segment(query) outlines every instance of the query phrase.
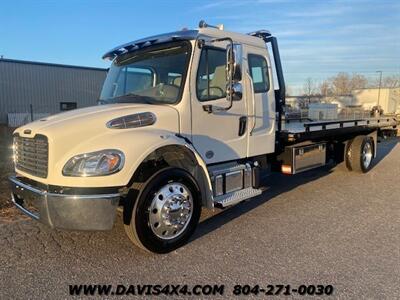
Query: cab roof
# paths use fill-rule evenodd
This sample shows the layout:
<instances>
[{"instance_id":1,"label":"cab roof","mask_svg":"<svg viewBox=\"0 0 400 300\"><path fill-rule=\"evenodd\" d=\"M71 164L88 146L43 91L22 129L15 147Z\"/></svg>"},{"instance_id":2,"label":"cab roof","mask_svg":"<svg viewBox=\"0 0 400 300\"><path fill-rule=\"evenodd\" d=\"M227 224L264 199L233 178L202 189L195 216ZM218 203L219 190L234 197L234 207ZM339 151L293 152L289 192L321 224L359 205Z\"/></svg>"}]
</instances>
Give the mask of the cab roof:
<instances>
[{"instance_id":1,"label":"cab roof","mask_svg":"<svg viewBox=\"0 0 400 300\"><path fill-rule=\"evenodd\" d=\"M114 48L103 55L103 59L113 60L116 56L153 45L174 41L193 40L197 39L199 36L203 36L212 38L231 37L234 41L259 47L265 47L265 42L261 36L256 34L260 32L269 32L264 30L249 34L243 34L226 31L208 27L204 28L200 28L196 30L184 30L173 32L152 36L126 43Z\"/></svg>"}]
</instances>

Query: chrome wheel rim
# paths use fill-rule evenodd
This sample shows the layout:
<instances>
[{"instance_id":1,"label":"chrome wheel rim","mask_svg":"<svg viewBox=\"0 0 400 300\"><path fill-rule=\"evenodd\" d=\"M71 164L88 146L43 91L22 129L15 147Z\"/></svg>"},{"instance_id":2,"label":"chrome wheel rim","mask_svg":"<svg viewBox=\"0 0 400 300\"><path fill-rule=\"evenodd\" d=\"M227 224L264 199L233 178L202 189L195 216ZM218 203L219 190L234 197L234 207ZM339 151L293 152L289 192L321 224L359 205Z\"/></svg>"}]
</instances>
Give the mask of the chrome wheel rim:
<instances>
[{"instance_id":1,"label":"chrome wheel rim","mask_svg":"<svg viewBox=\"0 0 400 300\"><path fill-rule=\"evenodd\" d=\"M173 182L175 183L170 183L164 186L157 192L155 194L149 209L149 220L151 229L156 236L161 239L166 240L172 239L180 235L186 228L190 222L193 211L193 198L189 189L184 184Z\"/></svg>"},{"instance_id":2,"label":"chrome wheel rim","mask_svg":"<svg viewBox=\"0 0 400 300\"><path fill-rule=\"evenodd\" d=\"M368 141L366 144L365 142L362 152L362 162L364 167L367 168L368 168L372 160L372 147L370 143Z\"/></svg>"}]
</instances>

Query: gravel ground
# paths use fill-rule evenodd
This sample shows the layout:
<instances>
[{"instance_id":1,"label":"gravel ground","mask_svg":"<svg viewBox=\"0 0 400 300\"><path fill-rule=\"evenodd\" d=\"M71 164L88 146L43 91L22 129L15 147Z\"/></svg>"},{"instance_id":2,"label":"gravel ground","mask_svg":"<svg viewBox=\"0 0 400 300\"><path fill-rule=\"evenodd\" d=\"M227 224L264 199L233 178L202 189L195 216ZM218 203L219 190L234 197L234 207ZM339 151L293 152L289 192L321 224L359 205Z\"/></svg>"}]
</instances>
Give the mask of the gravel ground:
<instances>
[{"instance_id":1,"label":"gravel ground","mask_svg":"<svg viewBox=\"0 0 400 300\"><path fill-rule=\"evenodd\" d=\"M0 217L5 213L4 209L12 206L9 195L8 184L7 178L13 171L12 150L11 148L12 144L12 135L13 129L7 127L3 125L0 125L0 157L3 158L0 162Z\"/></svg>"},{"instance_id":2,"label":"gravel ground","mask_svg":"<svg viewBox=\"0 0 400 300\"><path fill-rule=\"evenodd\" d=\"M294 286L302 284L330 284L334 286L333 298L368 299L397 299L400 294L400 149L399 140L391 140L380 144L377 164L368 174L362 175L347 172L341 164L332 170L327 168L312 171L291 177L276 175L269 179L271 188L262 195L230 209L205 214L192 241L184 247L166 255L152 255L133 247L125 236L121 221L117 222L112 231L95 233L54 231L33 221L18 217L12 221L3 219L0 223L0 299L21 299L32 298L51 299L68 298L68 284L75 284L216 284L226 284L225 297L232 298L231 292L235 284L290 284Z\"/></svg>"}]
</instances>

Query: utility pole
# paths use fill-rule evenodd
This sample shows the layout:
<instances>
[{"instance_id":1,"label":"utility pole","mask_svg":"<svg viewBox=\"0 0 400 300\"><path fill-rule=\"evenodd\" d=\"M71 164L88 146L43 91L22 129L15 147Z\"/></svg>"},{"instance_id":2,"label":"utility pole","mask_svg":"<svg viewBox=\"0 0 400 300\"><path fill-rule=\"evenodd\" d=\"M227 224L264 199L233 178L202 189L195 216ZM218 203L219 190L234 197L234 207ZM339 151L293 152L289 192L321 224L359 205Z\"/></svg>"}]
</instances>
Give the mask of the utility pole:
<instances>
[{"instance_id":1,"label":"utility pole","mask_svg":"<svg viewBox=\"0 0 400 300\"><path fill-rule=\"evenodd\" d=\"M378 101L377 105L379 108L380 102L380 94L382 79L382 71L377 71L375 72L380 73L379 87L378 92Z\"/></svg>"}]
</instances>

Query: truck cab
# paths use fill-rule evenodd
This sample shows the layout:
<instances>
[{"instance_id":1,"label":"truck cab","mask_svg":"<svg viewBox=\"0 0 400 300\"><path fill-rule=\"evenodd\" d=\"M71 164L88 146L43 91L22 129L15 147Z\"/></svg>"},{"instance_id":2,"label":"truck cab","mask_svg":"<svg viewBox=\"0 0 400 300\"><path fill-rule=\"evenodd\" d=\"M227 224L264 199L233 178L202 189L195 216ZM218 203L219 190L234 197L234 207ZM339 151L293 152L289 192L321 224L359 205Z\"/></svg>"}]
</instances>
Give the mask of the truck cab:
<instances>
[{"instance_id":1,"label":"truck cab","mask_svg":"<svg viewBox=\"0 0 400 300\"><path fill-rule=\"evenodd\" d=\"M299 154L318 152L319 165L311 159L301 161L305 167L324 165L326 158L326 143L319 138L314 145L282 147L282 115L284 103L285 86L276 38L264 30L245 35L226 31L219 27L211 26L202 21L197 30L186 30L145 38L116 47L102 56L112 62L100 96L99 105L67 112L45 118L18 128L14 133L14 157L16 176L11 177L12 200L19 209L33 218L54 228L77 230L110 230L114 224L118 205L122 208L122 217L126 233L133 243L143 249L158 253L165 253L180 247L190 238L199 220L201 208L226 207L260 194L263 189L260 179L260 170L269 168L271 161L284 163ZM372 130L363 127L370 137L357 142L359 148L367 142L370 161L375 152ZM273 62L270 55L267 45L273 50Z\"/></svg>"},{"instance_id":2,"label":"truck cab","mask_svg":"<svg viewBox=\"0 0 400 300\"><path fill-rule=\"evenodd\" d=\"M104 57L113 59L100 99L101 104L132 103L168 105L178 112L179 134L189 140L206 164L211 164L274 152L275 130L276 126L275 99L271 62L264 40L248 35L235 34L209 27L205 27L195 31L185 31L167 34L157 38L161 41L171 39L167 42L148 42L136 51L117 55L119 49L107 53ZM230 46L232 46L234 62L231 80L228 68ZM232 96L228 93L230 84L233 88Z\"/></svg>"}]
</instances>

